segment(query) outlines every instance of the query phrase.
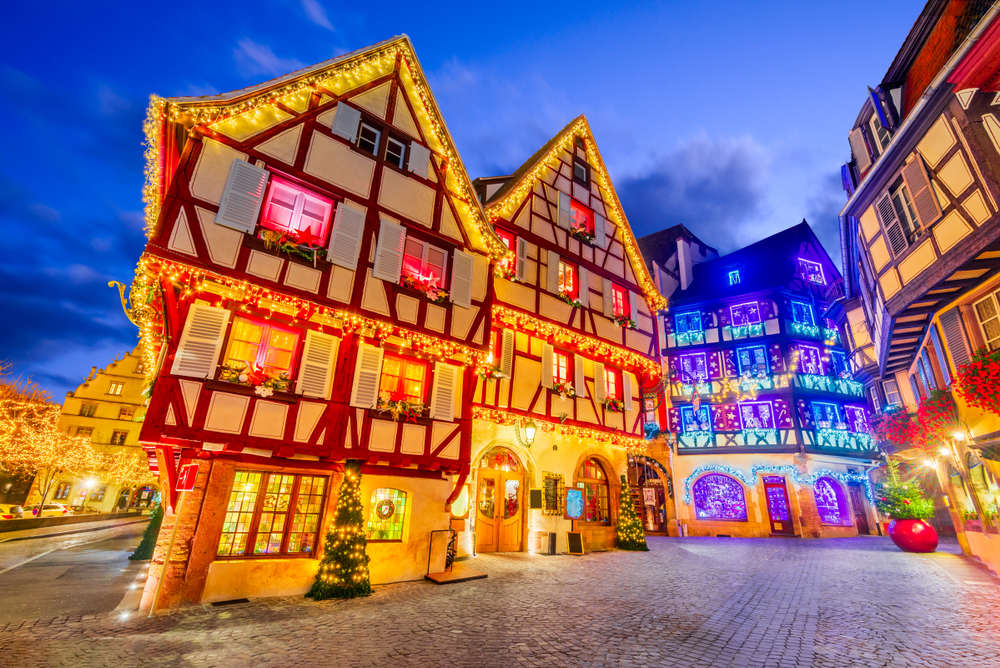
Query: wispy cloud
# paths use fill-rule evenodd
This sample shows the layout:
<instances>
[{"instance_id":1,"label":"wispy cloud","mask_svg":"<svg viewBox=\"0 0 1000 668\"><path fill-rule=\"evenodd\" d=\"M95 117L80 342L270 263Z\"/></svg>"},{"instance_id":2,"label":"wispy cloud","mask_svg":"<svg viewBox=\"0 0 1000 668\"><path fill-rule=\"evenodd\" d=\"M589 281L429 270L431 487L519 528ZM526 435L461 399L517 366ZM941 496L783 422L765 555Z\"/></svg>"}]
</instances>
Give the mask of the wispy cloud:
<instances>
[{"instance_id":1,"label":"wispy cloud","mask_svg":"<svg viewBox=\"0 0 1000 668\"><path fill-rule=\"evenodd\" d=\"M330 21L324 9L318 0L301 0L304 11L311 22L318 26L334 31L334 27Z\"/></svg>"},{"instance_id":2,"label":"wispy cloud","mask_svg":"<svg viewBox=\"0 0 1000 668\"><path fill-rule=\"evenodd\" d=\"M257 43L245 37L238 41L238 46L234 50L234 57L239 73L246 78L265 76L279 76L305 67L302 62L293 58L282 58L276 55L269 46Z\"/></svg>"}]
</instances>

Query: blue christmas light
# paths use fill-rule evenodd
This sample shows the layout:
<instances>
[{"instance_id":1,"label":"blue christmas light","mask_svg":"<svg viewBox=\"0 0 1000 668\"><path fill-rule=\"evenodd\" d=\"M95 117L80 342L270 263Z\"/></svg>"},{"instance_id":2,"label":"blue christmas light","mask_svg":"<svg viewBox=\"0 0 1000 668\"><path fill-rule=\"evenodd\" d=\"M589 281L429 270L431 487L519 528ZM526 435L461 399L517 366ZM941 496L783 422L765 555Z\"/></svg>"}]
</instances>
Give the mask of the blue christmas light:
<instances>
[{"instance_id":1,"label":"blue christmas light","mask_svg":"<svg viewBox=\"0 0 1000 668\"><path fill-rule=\"evenodd\" d=\"M685 505L691 505L691 485L700 475L711 472L724 473L740 480L747 487L755 487L759 473L782 473L789 476L796 484L814 486L820 478L827 477L835 479L845 485L853 483L863 483L866 495L870 503L874 504L874 496L869 477L863 474L835 472L827 469L818 471L810 476L804 476L792 465L757 465L753 466L749 477L738 469L724 465L706 465L696 469L685 481L685 492L684 501Z\"/></svg>"}]
</instances>

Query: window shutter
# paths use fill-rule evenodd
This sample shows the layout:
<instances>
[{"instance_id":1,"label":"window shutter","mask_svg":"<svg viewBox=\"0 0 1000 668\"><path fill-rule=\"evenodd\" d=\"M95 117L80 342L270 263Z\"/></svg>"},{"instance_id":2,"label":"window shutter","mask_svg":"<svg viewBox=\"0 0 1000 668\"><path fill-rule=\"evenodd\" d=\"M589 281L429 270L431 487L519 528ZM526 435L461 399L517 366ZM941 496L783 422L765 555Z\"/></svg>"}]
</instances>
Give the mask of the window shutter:
<instances>
[{"instance_id":1,"label":"window shutter","mask_svg":"<svg viewBox=\"0 0 1000 668\"><path fill-rule=\"evenodd\" d=\"M638 311L638 307L639 295L635 293L630 291L629 294L630 310L630 319L638 325L639 318Z\"/></svg>"},{"instance_id":2,"label":"window shutter","mask_svg":"<svg viewBox=\"0 0 1000 668\"><path fill-rule=\"evenodd\" d=\"M589 298L590 293L589 272L586 268L581 265L578 268L578 277L579 281L578 294L578 298L585 308L589 308L590 303Z\"/></svg>"},{"instance_id":3,"label":"window shutter","mask_svg":"<svg viewBox=\"0 0 1000 668\"><path fill-rule=\"evenodd\" d=\"M901 169L904 180L910 192L920 224L925 227L930 225L937 221L941 214L941 209L932 188L922 160L918 153L915 159Z\"/></svg>"},{"instance_id":4,"label":"window shutter","mask_svg":"<svg viewBox=\"0 0 1000 668\"><path fill-rule=\"evenodd\" d=\"M608 243L606 230L607 226L605 217L599 213L595 213L595 239L599 247L603 249L607 249L609 244Z\"/></svg>"},{"instance_id":5,"label":"window shutter","mask_svg":"<svg viewBox=\"0 0 1000 668\"><path fill-rule=\"evenodd\" d=\"M604 362L595 362L595 400L599 403L603 403L606 399L606 374Z\"/></svg>"},{"instance_id":6,"label":"window shutter","mask_svg":"<svg viewBox=\"0 0 1000 668\"><path fill-rule=\"evenodd\" d=\"M384 350L378 347L361 343L358 348L350 405L354 407L367 409L375 407L378 397L383 356Z\"/></svg>"},{"instance_id":7,"label":"window shutter","mask_svg":"<svg viewBox=\"0 0 1000 668\"><path fill-rule=\"evenodd\" d=\"M570 225L570 206L571 199L569 195L559 190L559 206L557 224L565 229L569 229Z\"/></svg>"},{"instance_id":8,"label":"window shutter","mask_svg":"<svg viewBox=\"0 0 1000 668\"><path fill-rule=\"evenodd\" d=\"M559 294L559 268L560 256L556 253L552 251L548 251L547 279L549 291L555 294Z\"/></svg>"},{"instance_id":9,"label":"window shutter","mask_svg":"<svg viewBox=\"0 0 1000 668\"><path fill-rule=\"evenodd\" d=\"M340 203L338 206L327 255L327 259L332 263L352 270L356 269L364 232L365 215L361 210L346 203Z\"/></svg>"},{"instance_id":10,"label":"window shutter","mask_svg":"<svg viewBox=\"0 0 1000 668\"><path fill-rule=\"evenodd\" d=\"M516 241L516 279L522 282L526 280L527 272L527 240L522 237L518 237Z\"/></svg>"},{"instance_id":11,"label":"window shutter","mask_svg":"<svg viewBox=\"0 0 1000 668\"><path fill-rule=\"evenodd\" d=\"M894 255L897 256L907 248L908 244L902 225L897 216L890 197L887 191L877 203L876 207L888 240Z\"/></svg>"},{"instance_id":12,"label":"window shutter","mask_svg":"<svg viewBox=\"0 0 1000 668\"><path fill-rule=\"evenodd\" d=\"M512 376L515 348L515 330L505 329L502 334L501 371L504 376L508 378Z\"/></svg>"},{"instance_id":13,"label":"window shutter","mask_svg":"<svg viewBox=\"0 0 1000 668\"><path fill-rule=\"evenodd\" d=\"M329 399L337 349L340 340L336 337L313 330L308 330L306 334L296 391L304 396Z\"/></svg>"},{"instance_id":14,"label":"window shutter","mask_svg":"<svg viewBox=\"0 0 1000 668\"><path fill-rule=\"evenodd\" d=\"M626 411L630 411L634 409L632 391L632 375L627 371L622 369L622 382L623 394L624 408Z\"/></svg>"},{"instance_id":15,"label":"window shutter","mask_svg":"<svg viewBox=\"0 0 1000 668\"><path fill-rule=\"evenodd\" d=\"M451 422L454 421L455 393L457 382L457 367L447 364L437 362L435 366L429 417L433 419Z\"/></svg>"},{"instance_id":16,"label":"window shutter","mask_svg":"<svg viewBox=\"0 0 1000 668\"><path fill-rule=\"evenodd\" d=\"M184 329L181 336L171 370L171 375L199 378L213 377L223 344L227 326L231 313L225 309L199 304L191 304Z\"/></svg>"},{"instance_id":17,"label":"window shutter","mask_svg":"<svg viewBox=\"0 0 1000 668\"><path fill-rule=\"evenodd\" d=\"M223 195L220 207L215 219L216 223L244 233L252 233L255 228L269 174L266 170L238 159L233 162Z\"/></svg>"},{"instance_id":18,"label":"window shutter","mask_svg":"<svg viewBox=\"0 0 1000 668\"><path fill-rule=\"evenodd\" d=\"M955 368L969 361L970 355L959 307L955 307L942 314L940 318L947 348Z\"/></svg>"},{"instance_id":19,"label":"window shutter","mask_svg":"<svg viewBox=\"0 0 1000 668\"><path fill-rule=\"evenodd\" d=\"M611 280L607 278L603 278L603 290L602 294L603 300L603 314L610 319L614 314L613 289L613 285Z\"/></svg>"},{"instance_id":20,"label":"window shutter","mask_svg":"<svg viewBox=\"0 0 1000 668\"><path fill-rule=\"evenodd\" d=\"M474 259L472 255L460 249L455 249L453 256L452 274L450 288L450 300L456 305L467 309L471 307L472 287L474 263Z\"/></svg>"},{"instance_id":21,"label":"window shutter","mask_svg":"<svg viewBox=\"0 0 1000 668\"><path fill-rule=\"evenodd\" d=\"M863 174L871 165L871 159L862 132L861 128L856 128L849 133L849 141L852 152L856 161L859 173Z\"/></svg>"},{"instance_id":22,"label":"window shutter","mask_svg":"<svg viewBox=\"0 0 1000 668\"><path fill-rule=\"evenodd\" d=\"M408 170L424 178L428 178L430 161L430 150L424 146L416 142L411 142L407 165Z\"/></svg>"},{"instance_id":23,"label":"window shutter","mask_svg":"<svg viewBox=\"0 0 1000 668\"><path fill-rule=\"evenodd\" d=\"M403 251L406 235L405 227L390 220L382 219L380 223L380 231L376 250L374 267L372 273L373 277L395 283L399 281L403 256Z\"/></svg>"},{"instance_id":24,"label":"window shutter","mask_svg":"<svg viewBox=\"0 0 1000 668\"><path fill-rule=\"evenodd\" d=\"M332 128L333 133L345 139L353 144L357 139L361 115L360 111L340 101L337 106L336 113Z\"/></svg>"},{"instance_id":25,"label":"window shutter","mask_svg":"<svg viewBox=\"0 0 1000 668\"><path fill-rule=\"evenodd\" d=\"M542 360L541 383L543 387L551 388L553 384L553 344L543 343L542 352Z\"/></svg>"},{"instance_id":26,"label":"window shutter","mask_svg":"<svg viewBox=\"0 0 1000 668\"><path fill-rule=\"evenodd\" d=\"M582 398L587 397L584 365L584 357L578 354L574 354L574 384L577 395Z\"/></svg>"}]
</instances>

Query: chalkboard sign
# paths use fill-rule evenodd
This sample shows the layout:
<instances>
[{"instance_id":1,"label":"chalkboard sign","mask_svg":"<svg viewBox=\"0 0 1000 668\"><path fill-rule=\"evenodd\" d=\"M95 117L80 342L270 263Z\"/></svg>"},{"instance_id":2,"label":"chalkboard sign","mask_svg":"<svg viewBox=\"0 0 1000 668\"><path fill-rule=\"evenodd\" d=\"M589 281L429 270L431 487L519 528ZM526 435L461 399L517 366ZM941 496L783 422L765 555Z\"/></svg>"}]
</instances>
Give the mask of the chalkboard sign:
<instances>
[{"instance_id":1,"label":"chalkboard sign","mask_svg":"<svg viewBox=\"0 0 1000 668\"><path fill-rule=\"evenodd\" d=\"M561 514L562 509L561 498L562 475L556 474L546 473L544 477L543 489L544 501L544 512L547 514L556 515Z\"/></svg>"},{"instance_id":2,"label":"chalkboard sign","mask_svg":"<svg viewBox=\"0 0 1000 668\"><path fill-rule=\"evenodd\" d=\"M565 488L565 518L574 520L578 520L583 515L584 505L583 490L578 488Z\"/></svg>"},{"instance_id":3,"label":"chalkboard sign","mask_svg":"<svg viewBox=\"0 0 1000 668\"><path fill-rule=\"evenodd\" d=\"M569 554L573 554L580 555L584 554L584 551L582 543L582 534L579 532L568 532L567 534L568 538Z\"/></svg>"},{"instance_id":4,"label":"chalkboard sign","mask_svg":"<svg viewBox=\"0 0 1000 668\"><path fill-rule=\"evenodd\" d=\"M543 490L540 488L533 488L529 490L529 509L542 509L543 505Z\"/></svg>"}]
</instances>

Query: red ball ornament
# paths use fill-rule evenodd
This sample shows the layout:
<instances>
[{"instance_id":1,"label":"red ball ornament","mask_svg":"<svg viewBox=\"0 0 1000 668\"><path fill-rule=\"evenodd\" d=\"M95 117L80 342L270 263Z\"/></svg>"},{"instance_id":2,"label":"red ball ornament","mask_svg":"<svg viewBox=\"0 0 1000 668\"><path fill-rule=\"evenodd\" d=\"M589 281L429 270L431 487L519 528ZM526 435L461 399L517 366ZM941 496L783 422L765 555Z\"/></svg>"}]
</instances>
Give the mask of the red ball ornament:
<instances>
[{"instance_id":1,"label":"red ball ornament","mask_svg":"<svg viewBox=\"0 0 1000 668\"><path fill-rule=\"evenodd\" d=\"M890 538L902 551L917 553L925 553L934 552L938 545L938 536L936 530L924 520L917 520L908 519L891 521L888 527Z\"/></svg>"}]
</instances>

